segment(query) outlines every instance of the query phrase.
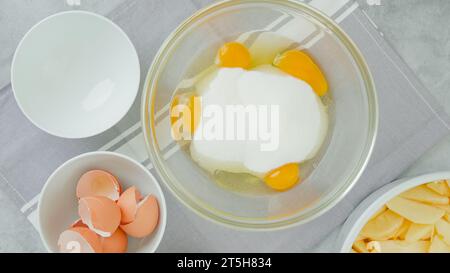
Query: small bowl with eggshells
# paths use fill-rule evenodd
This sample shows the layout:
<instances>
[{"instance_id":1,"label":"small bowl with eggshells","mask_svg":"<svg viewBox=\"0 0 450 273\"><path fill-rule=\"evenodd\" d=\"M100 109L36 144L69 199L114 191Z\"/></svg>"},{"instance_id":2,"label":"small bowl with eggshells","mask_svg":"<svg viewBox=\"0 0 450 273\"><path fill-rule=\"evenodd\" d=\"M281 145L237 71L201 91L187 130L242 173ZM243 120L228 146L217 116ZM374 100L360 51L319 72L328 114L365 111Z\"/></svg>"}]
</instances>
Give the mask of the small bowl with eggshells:
<instances>
[{"instance_id":1,"label":"small bowl with eggshells","mask_svg":"<svg viewBox=\"0 0 450 273\"><path fill-rule=\"evenodd\" d=\"M401 179L384 186L367 197L353 212L346 221L343 226L336 242L336 251L342 252L371 253L450 253L450 172L438 172L410 178Z\"/></svg>"},{"instance_id":2,"label":"small bowl with eggshells","mask_svg":"<svg viewBox=\"0 0 450 273\"><path fill-rule=\"evenodd\" d=\"M69 160L56 169L49 177L41 192L38 208L40 233L42 241L49 252L93 253L155 252L163 236L166 223L166 206L163 193L157 181L149 171L139 163L128 157L117 153L100 151L82 154Z\"/></svg>"}]
</instances>

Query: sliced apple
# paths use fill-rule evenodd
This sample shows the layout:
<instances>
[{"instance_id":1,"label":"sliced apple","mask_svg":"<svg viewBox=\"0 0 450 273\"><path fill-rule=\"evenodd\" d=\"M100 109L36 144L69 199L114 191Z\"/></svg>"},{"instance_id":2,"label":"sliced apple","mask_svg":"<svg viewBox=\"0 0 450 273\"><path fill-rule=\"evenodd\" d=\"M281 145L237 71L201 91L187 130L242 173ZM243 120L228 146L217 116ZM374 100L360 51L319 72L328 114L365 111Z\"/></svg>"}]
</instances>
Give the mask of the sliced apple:
<instances>
[{"instance_id":1,"label":"sliced apple","mask_svg":"<svg viewBox=\"0 0 450 273\"><path fill-rule=\"evenodd\" d=\"M450 253L450 247L437 235L435 235L433 239L429 248L429 252L432 253Z\"/></svg>"},{"instance_id":2,"label":"sliced apple","mask_svg":"<svg viewBox=\"0 0 450 273\"><path fill-rule=\"evenodd\" d=\"M360 234L355 238L355 241L362 241L368 238Z\"/></svg>"},{"instance_id":3,"label":"sliced apple","mask_svg":"<svg viewBox=\"0 0 450 273\"><path fill-rule=\"evenodd\" d=\"M387 210L387 209L386 205L384 205L378 209L371 217L369 220L369 221L375 218L385 211Z\"/></svg>"},{"instance_id":4,"label":"sliced apple","mask_svg":"<svg viewBox=\"0 0 450 273\"><path fill-rule=\"evenodd\" d=\"M368 249L369 253L379 253L381 252L380 243L377 241L371 241L366 244L366 248Z\"/></svg>"},{"instance_id":5,"label":"sliced apple","mask_svg":"<svg viewBox=\"0 0 450 273\"><path fill-rule=\"evenodd\" d=\"M436 205L434 206L444 210L446 213L446 214L450 214L450 205Z\"/></svg>"},{"instance_id":6,"label":"sliced apple","mask_svg":"<svg viewBox=\"0 0 450 273\"><path fill-rule=\"evenodd\" d=\"M395 239L397 239L404 240L407 232L411 224L411 222L405 219L404 220L402 226L398 229L393 237Z\"/></svg>"},{"instance_id":7,"label":"sliced apple","mask_svg":"<svg viewBox=\"0 0 450 273\"><path fill-rule=\"evenodd\" d=\"M442 180L438 181L432 182L426 184L426 186L434 191L439 194L446 196L450 196L450 190L446 180Z\"/></svg>"},{"instance_id":8,"label":"sliced apple","mask_svg":"<svg viewBox=\"0 0 450 273\"><path fill-rule=\"evenodd\" d=\"M433 204L440 204L442 205L449 204L449 198L438 193L428 187L424 185L422 185L409 190L399 195L404 198L408 199L426 203Z\"/></svg>"},{"instance_id":9,"label":"sliced apple","mask_svg":"<svg viewBox=\"0 0 450 273\"><path fill-rule=\"evenodd\" d=\"M430 242L428 241L419 241L409 242L401 240L388 240L386 241L373 241L369 243L374 243L376 242L378 247L379 247L379 252L386 253L425 253L429 250Z\"/></svg>"},{"instance_id":10,"label":"sliced apple","mask_svg":"<svg viewBox=\"0 0 450 273\"><path fill-rule=\"evenodd\" d=\"M353 245L353 249L357 251L359 253L367 253L369 252L366 247L366 243L362 240L358 240L360 241L355 241Z\"/></svg>"},{"instance_id":11,"label":"sliced apple","mask_svg":"<svg viewBox=\"0 0 450 273\"><path fill-rule=\"evenodd\" d=\"M450 213L447 212L444 216L443 218L448 222L450 222Z\"/></svg>"},{"instance_id":12,"label":"sliced apple","mask_svg":"<svg viewBox=\"0 0 450 273\"><path fill-rule=\"evenodd\" d=\"M442 219L439 219L436 223L435 225L437 233L437 234L441 236L445 243L450 245L450 223Z\"/></svg>"},{"instance_id":13,"label":"sliced apple","mask_svg":"<svg viewBox=\"0 0 450 273\"><path fill-rule=\"evenodd\" d=\"M434 225L430 224L420 224L412 223L407 232L405 236L405 240L410 242L415 241L423 240L431 238L434 229Z\"/></svg>"},{"instance_id":14,"label":"sliced apple","mask_svg":"<svg viewBox=\"0 0 450 273\"><path fill-rule=\"evenodd\" d=\"M407 199L397 196L392 199L386 204L388 208L403 217L414 223L423 224L434 224L438 220L445 214L445 210L432 206L428 205L415 201Z\"/></svg>"},{"instance_id":15,"label":"sliced apple","mask_svg":"<svg viewBox=\"0 0 450 273\"><path fill-rule=\"evenodd\" d=\"M397 231L402 225L403 221L403 218L390 210L386 210L386 211L382 213L375 218L369 221L363 228L360 233L360 235L369 238L373 240L386 240L393 237Z\"/></svg>"}]
</instances>

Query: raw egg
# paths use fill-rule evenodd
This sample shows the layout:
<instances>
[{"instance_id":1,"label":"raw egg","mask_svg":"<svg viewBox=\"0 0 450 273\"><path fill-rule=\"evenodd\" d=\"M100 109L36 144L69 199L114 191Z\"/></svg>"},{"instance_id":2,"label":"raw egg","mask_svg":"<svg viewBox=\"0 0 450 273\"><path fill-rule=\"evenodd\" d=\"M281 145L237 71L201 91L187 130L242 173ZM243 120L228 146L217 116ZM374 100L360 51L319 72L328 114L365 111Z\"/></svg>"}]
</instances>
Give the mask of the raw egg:
<instances>
[{"instance_id":1,"label":"raw egg","mask_svg":"<svg viewBox=\"0 0 450 273\"><path fill-rule=\"evenodd\" d=\"M121 187L117 179L111 174L105 171L101 170L91 170L82 175L78 182L76 190L76 194L78 198L86 197L91 196L104 196L109 198L115 201L118 200L121 192Z\"/></svg>"},{"instance_id":2,"label":"raw egg","mask_svg":"<svg viewBox=\"0 0 450 273\"><path fill-rule=\"evenodd\" d=\"M202 95L202 110L210 107L219 108L224 114L222 118L224 124L220 130L209 130L209 125L212 118L203 112L198 127L193 136L190 146L190 154L193 160L206 170L213 174L218 170L234 173L248 173L261 178L271 171L290 163L300 163L310 159L316 155L323 143L328 129L328 119L326 107L308 83L291 76L272 65L264 65L248 70L237 68L220 68L197 86L198 93ZM246 126L237 126L236 119L228 119L227 109L230 105L236 106L264 108L267 112L259 114L257 109L255 116L261 115L266 120L270 133L273 145L267 146L268 141L258 136L253 140L249 140L250 118L246 118ZM234 136L243 135L245 141L240 141L236 138L230 140L226 138L229 132ZM211 134L208 138L204 138L204 132ZM260 122L259 117L252 122L256 124Z\"/></svg>"},{"instance_id":3,"label":"raw egg","mask_svg":"<svg viewBox=\"0 0 450 273\"><path fill-rule=\"evenodd\" d=\"M176 140L188 139L192 136L196 129L198 125L200 118L201 111L200 110L201 105L199 97L192 93L186 93L182 94L178 94L172 99L170 111L170 115L171 125L172 131L171 131L173 139Z\"/></svg>"},{"instance_id":4,"label":"raw egg","mask_svg":"<svg viewBox=\"0 0 450 273\"><path fill-rule=\"evenodd\" d=\"M108 198L103 196L91 196L89 197L84 197L79 200L79 207L78 211L83 223L87 225L91 230L103 237L108 237L112 235L116 230L120 223L121 218L121 214L119 206L115 202Z\"/></svg>"},{"instance_id":5,"label":"raw egg","mask_svg":"<svg viewBox=\"0 0 450 273\"><path fill-rule=\"evenodd\" d=\"M294 163L290 163L282 166L268 173L264 178L265 183L270 187L274 189L279 191L283 191L288 189L295 185L299 180L299 168L298 164Z\"/></svg>"},{"instance_id":6,"label":"raw egg","mask_svg":"<svg viewBox=\"0 0 450 273\"><path fill-rule=\"evenodd\" d=\"M328 89L328 84L324 75L316 63L312 59L310 56L303 51L297 50L290 50L283 53L277 57L274 61L274 65L284 72L302 80L308 83L319 96L323 96L327 93Z\"/></svg>"},{"instance_id":7,"label":"raw egg","mask_svg":"<svg viewBox=\"0 0 450 273\"><path fill-rule=\"evenodd\" d=\"M225 44L219 49L217 58L219 66L223 67L234 68L238 67L239 68L248 69L251 65L251 56L247 48L243 44L236 42L230 42Z\"/></svg>"},{"instance_id":8,"label":"raw egg","mask_svg":"<svg viewBox=\"0 0 450 273\"><path fill-rule=\"evenodd\" d=\"M137 211L133 222L120 226L125 233L129 235L137 238L141 238L151 234L156 227L158 223L159 215L159 208L157 199L153 195L149 195L138 203Z\"/></svg>"}]
</instances>

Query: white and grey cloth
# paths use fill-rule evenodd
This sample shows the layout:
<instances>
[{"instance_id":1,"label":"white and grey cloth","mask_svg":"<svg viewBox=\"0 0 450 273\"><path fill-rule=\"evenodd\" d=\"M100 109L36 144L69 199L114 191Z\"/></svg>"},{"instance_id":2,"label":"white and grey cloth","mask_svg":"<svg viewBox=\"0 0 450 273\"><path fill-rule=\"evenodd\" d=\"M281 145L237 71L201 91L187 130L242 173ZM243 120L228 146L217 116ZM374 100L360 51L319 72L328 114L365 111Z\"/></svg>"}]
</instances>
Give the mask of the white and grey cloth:
<instances>
[{"instance_id":1,"label":"white and grey cloth","mask_svg":"<svg viewBox=\"0 0 450 273\"><path fill-rule=\"evenodd\" d=\"M324 215L309 223L284 230L267 233L236 230L221 226L199 217L181 204L164 188L168 211L166 232L159 248L160 252L298 252L311 251L345 220L355 206L371 192L394 179L424 152L449 133L449 117L404 63L381 36L376 27L353 0L312 0L307 2L331 16L357 44L365 57L373 74L379 98L380 122L378 136L373 155L364 174L346 198ZM47 178L55 168L71 157L88 151L99 150L115 151L129 155L151 169L152 173L158 178L147 155L140 126L139 98L134 104L128 115L114 127L101 135L81 140L69 140L51 136L34 127L21 113L15 102L10 83L10 65L14 51L20 39L30 27L43 18L56 12L73 9L83 9L104 15L119 25L128 35L135 46L139 55L143 80L156 52L169 33L183 20L196 10L212 1L208 0L160 0L148 1L144 0L82 1L80 6L70 6L60 0L45 1L2 1L0 12L0 190L8 192L18 205L18 213L24 213L37 229L37 205L39 193ZM322 246L321 251L331 251L332 238L328 238L328 243ZM166 109L161 109L160 117L167 116Z\"/></svg>"}]
</instances>

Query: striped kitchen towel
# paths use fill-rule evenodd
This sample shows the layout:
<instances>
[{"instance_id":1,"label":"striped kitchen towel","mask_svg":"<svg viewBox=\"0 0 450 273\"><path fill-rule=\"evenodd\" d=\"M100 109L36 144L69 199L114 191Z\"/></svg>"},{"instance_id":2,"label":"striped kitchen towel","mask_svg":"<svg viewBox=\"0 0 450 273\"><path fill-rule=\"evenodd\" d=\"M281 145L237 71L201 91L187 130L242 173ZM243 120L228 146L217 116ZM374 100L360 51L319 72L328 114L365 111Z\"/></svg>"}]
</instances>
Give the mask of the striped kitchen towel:
<instances>
[{"instance_id":1,"label":"striped kitchen towel","mask_svg":"<svg viewBox=\"0 0 450 273\"><path fill-rule=\"evenodd\" d=\"M168 212L168 221L165 235L159 249L162 252L220 252L274 252L278 251L293 252L310 251L334 229L342 223L356 205L373 190L393 180L423 153L449 132L449 117L404 63L385 41L375 26L353 0L311 0L306 2L332 17L349 35L359 47L366 59L374 77L378 93L380 112L379 132L373 155L363 176L346 198L323 216L307 224L284 230L266 233L232 230L201 218L182 205L165 189ZM154 175L158 178L147 155L139 122L140 116L139 110L140 100L136 101L131 111L117 126L98 136L81 140L69 140L50 136L36 128L22 115L14 100L9 79L10 64L14 50L23 34L36 22L53 13L73 8L93 11L106 16L123 28L134 44L139 54L143 79L154 55L164 39L180 22L200 7L214 1L202 0L183 1L179 0L151 1L136 0L115 0L111 1L82 1L80 6L69 6L62 1L10 1L3 3L0 12L0 42L2 49L0 56L0 189L8 193L16 202L19 208L16 213L24 213L37 229L37 204L40 190L47 178L56 167L68 159L80 153L95 150L116 151L133 157L149 168ZM159 127L168 124L168 106L158 110ZM313 31L308 37L308 47L320 46L321 36ZM174 143L166 143L166 156L170 156L178 151ZM279 18L265 30L290 22L284 18Z\"/></svg>"}]
</instances>

